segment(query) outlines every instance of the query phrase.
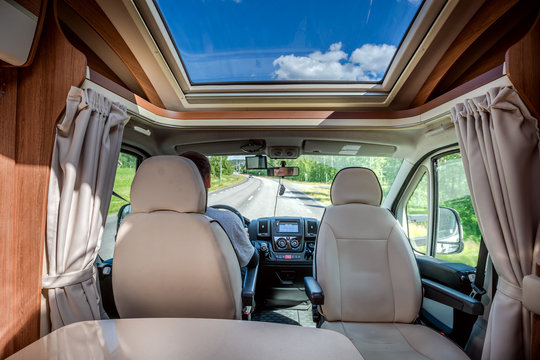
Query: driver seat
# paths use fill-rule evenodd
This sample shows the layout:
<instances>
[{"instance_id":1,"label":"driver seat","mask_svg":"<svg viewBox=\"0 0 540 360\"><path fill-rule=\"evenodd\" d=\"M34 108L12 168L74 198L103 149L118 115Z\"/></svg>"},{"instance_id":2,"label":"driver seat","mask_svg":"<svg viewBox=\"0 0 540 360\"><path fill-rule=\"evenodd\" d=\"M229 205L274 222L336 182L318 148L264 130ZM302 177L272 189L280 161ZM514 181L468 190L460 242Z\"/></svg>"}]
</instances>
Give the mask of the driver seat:
<instances>
[{"instance_id":1,"label":"driver seat","mask_svg":"<svg viewBox=\"0 0 540 360\"><path fill-rule=\"evenodd\" d=\"M136 172L131 189L131 201L133 213L127 216L120 225L115 246L112 278L115 303L121 318L160 317L217 318L230 319L241 319L242 287L239 263L229 238L219 223L205 217L207 194L199 171L191 160L178 156L155 156L144 161Z\"/></svg>"}]
</instances>

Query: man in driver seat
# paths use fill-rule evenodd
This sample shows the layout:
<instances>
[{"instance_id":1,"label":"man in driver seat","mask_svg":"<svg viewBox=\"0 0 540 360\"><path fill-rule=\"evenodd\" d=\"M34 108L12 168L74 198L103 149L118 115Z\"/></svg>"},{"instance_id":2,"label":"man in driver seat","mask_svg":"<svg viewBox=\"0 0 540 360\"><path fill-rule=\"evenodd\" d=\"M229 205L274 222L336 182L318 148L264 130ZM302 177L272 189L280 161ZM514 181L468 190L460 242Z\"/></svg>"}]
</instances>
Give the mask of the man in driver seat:
<instances>
[{"instance_id":1,"label":"man in driver seat","mask_svg":"<svg viewBox=\"0 0 540 360\"><path fill-rule=\"evenodd\" d=\"M229 211L217 209L211 207L207 207L205 215L217 221L223 228L229 237L234 249L241 267L253 267L258 264L259 256L248 237L243 225L237 215ZM211 166L209 161L206 156L194 151L188 151L179 155L191 160L197 167L202 177L207 193L211 185Z\"/></svg>"}]
</instances>

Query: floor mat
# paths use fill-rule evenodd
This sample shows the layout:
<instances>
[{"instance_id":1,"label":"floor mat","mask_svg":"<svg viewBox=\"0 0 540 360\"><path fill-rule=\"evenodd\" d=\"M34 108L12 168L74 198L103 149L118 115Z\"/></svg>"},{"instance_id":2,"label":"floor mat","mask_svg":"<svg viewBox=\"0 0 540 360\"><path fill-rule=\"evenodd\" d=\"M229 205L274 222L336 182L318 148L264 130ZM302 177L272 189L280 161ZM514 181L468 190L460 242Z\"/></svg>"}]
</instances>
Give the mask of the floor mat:
<instances>
[{"instance_id":1,"label":"floor mat","mask_svg":"<svg viewBox=\"0 0 540 360\"><path fill-rule=\"evenodd\" d=\"M312 313L311 309L302 309L280 308L270 309L257 312L252 315L252 320L257 321L286 324L295 325L306 327L316 327L316 323L312 321Z\"/></svg>"}]
</instances>

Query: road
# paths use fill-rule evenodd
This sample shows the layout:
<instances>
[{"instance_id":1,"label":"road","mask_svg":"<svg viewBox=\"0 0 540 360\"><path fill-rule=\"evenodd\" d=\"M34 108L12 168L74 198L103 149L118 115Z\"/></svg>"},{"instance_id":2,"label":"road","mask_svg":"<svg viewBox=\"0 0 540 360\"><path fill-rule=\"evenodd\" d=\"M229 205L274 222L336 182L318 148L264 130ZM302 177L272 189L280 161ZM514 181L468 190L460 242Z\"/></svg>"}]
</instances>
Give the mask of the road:
<instances>
[{"instance_id":1,"label":"road","mask_svg":"<svg viewBox=\"0 0 540 360\"><path fill-rule=\"evenodd\" d=\"M238 210L246 217L250 219L254 219L262 217L283 216L312 217L320 220L323 214L325 206L320 202L310 197L300 190L300 186L284 181L286 189L285 193L281 196L277 196L277 207L276 204L276 196L278 188L278 180L255 177L248 179L244 182L234 186L210 192L208 196L208 205L222 204L232 206ZM102 259L110 259L113 255L116 232L117 214L109 214L105 226L101 247L99 253Z\"/></svg>"},{"instance_id":2,"label":"road","mask_svg":"<svg viewBox=\"0 0 540 360\"><path fill-rule=\"evenodd\" d=\"M283 181L286 188L285 194L277 197L277 207L276 204L276 196L278 188L278 180L257 177L253 177L238 185L209 193L208 205L225 204L233 207L240 211L245 217L252 219L263 217L278 216L291 216L321 218L324 211L324 205L301 191L299 187L289 182Z\"/></svg>"}]
</instances>

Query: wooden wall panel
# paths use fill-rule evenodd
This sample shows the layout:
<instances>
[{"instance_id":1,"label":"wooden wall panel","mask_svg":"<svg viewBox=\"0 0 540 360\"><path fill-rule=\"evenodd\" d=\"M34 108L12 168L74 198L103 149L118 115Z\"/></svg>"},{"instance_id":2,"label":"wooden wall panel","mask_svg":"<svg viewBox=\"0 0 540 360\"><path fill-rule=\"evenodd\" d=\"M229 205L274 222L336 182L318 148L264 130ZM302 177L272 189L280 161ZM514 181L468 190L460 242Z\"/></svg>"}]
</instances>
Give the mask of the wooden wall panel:
<instances>
[{"instance_id":1,"label":"wooden wall panel","mask_svg":"<svg viewBox=\"0 0 540 360\"><path fill-rule=\"evenodd\" d=\"M13 352L13 346L8 340L12 336L10 324L13 324L13 308L12 297L14 278L14 267L12 266L15 252L13 237L14 199L13 194L15 190L14 180L15 176L16 122L17 84L18 69L0 69L0 125L0 250L1 258L0 289L0 359L6 354Z\"/></svg>"},{"instance_id":2,"label":"wooden wall panel","mask_svg":"<svg viewBox=\"0 0 540 360\"><path fill-rule=\"evenodd\" d=\"M56 125L65 107L66 96L71 86L80 86L85 78L86 58L66 41L55 22L52 0L48 6L44 28L34 61L30 67L18 69L5 69L0 72L2 78L10 81L9 91L0 101L9 103L7 107L0 105L0 126L2 130L0 144L0 178L1 186L0 215L12 220L2 221L0 237L2 252L0 291L1 300L0 313L0 358L7 356L39 338L39 321L43 249L45 234L46 205L49 173ZM13 85L13 73L18 81ZM16 99L14 93L13 86L16 86Z\"/></svg>"},{"instance_id":3,"label":"wooden wall panel","mask_svg":"<svg viewBox=\"0 0 540 360\"><path fill-rule=\"evenodd\" d=\"M539 65L540 51L540 14L539 14L531 30L518 42L509 49L506 55L507 74L518 92L532 113L538 118L540 117L540 69Z\"/></svg>"}]
</instances>

